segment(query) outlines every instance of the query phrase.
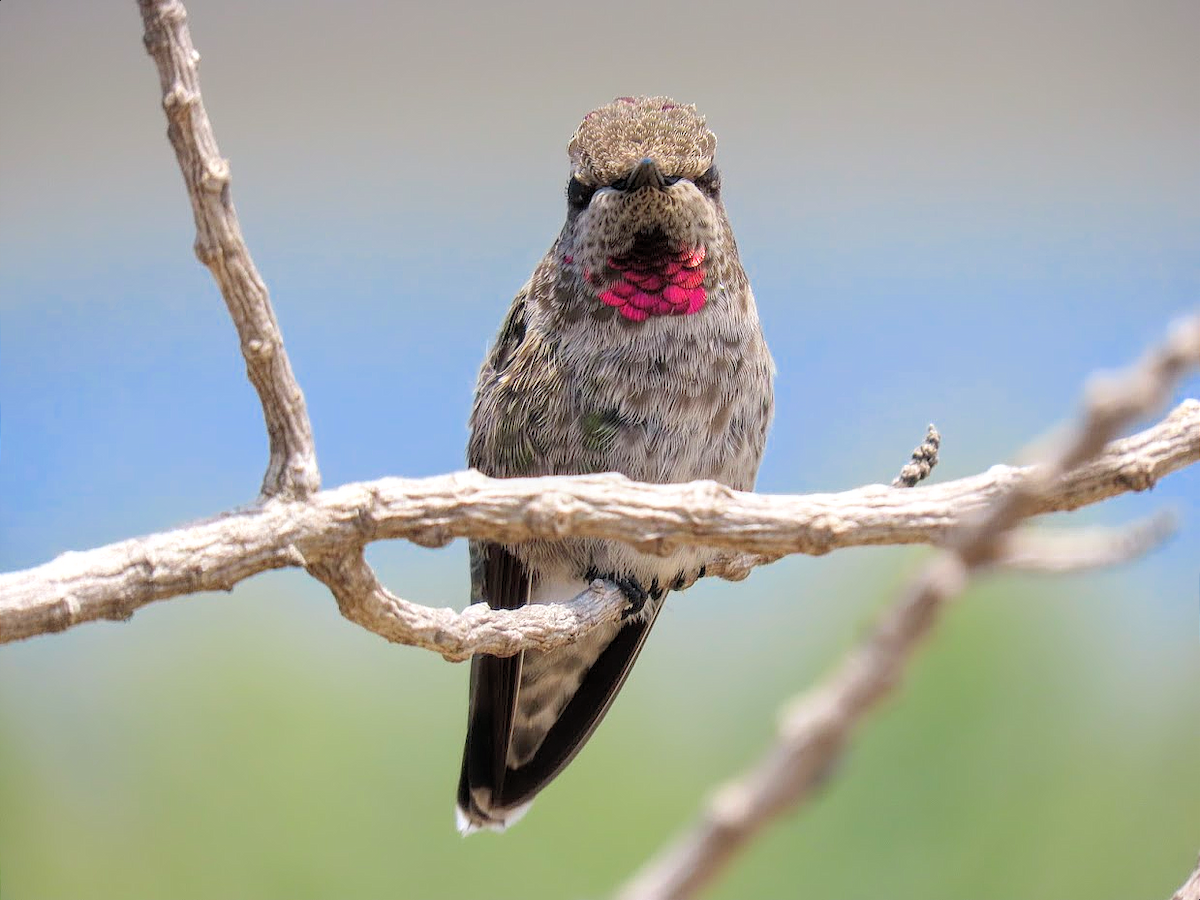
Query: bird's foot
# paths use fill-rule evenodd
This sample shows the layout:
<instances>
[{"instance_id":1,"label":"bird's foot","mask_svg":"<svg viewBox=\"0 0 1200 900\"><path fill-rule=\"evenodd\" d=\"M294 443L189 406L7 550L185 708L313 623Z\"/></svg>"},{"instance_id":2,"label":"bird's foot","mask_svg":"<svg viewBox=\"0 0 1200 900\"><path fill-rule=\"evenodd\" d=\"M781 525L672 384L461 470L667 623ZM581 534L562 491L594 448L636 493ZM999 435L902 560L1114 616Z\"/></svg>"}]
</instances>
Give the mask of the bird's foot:
<instances>
[{"instance_id":1,"label":"bird's foot","mask_svg":"<svg viewBox=\"0 0 1200 900\"><path fill-rule=\"evenodd\" d=\"M630 605L622 613L622 619L628 619L641 613L649 599L657 601L662 598L664 591L657 579L653 579L648 589L642 585L640 580L633 576L623 575L619 576L611 573L600 573L594 566L585 571L585 579L589 581L600 579L609 581L616 585Z\"/></svg>"},{"instance_id":2,"label":"bird's foot","mask_svg":"<svg viewBox=\"0 0 1200 900\"><path fill-rule=\"evenodd\" d=\"M685 572L680 572L672 585L672 590L681 591L691 586L697 581L706 576L706 566L701 565L699 569L691 573Z\"/></svg>"}]
</instances>

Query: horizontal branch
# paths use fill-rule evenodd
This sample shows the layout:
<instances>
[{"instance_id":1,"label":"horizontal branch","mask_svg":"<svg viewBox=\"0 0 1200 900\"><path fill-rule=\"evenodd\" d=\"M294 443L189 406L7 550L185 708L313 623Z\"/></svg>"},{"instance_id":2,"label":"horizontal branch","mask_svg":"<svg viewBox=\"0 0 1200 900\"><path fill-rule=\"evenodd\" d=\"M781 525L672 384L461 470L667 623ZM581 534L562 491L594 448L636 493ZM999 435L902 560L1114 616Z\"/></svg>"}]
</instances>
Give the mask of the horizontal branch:
<instances>
[{"instance_id":1,"label":"horizontal branch","mask_svg":"<svg viewBox=\"0 0 1200 900\"><path fill-rule=\"evenodd\" d=\"M670 485L641 484L614 474L527 479L492 479L472 471L421 479L389 478L315 493L302 503L278 498L184 527L81 552L69 552L39 567L0 575L0 643L61 630L95 619L125 619L150 602L203 591L226 590L256 573L292 566L319 568L374 540L404 538L424 546L440 546L463 536L509 543L578 536L623 540L649 553L668 553L681 544L700 544L738 553L709 571L724 577L740 578L753 565L793 553L822 554L841 547L942 542L951 530L1014 486L1039 474L1034 467L996 466L979 475L914 490L875 485L835 494L775 495L741 493L711 482ZM1035 513L1074 509L1122 493L1149 489L1161 478L1200 459L1200 401L1187 400L1152 428L1110 444L1098 457L1055 481L1035 502ZM393 597L380 608L404 603L407 617L430 623L428 634L442 634L446 639L424 640L402 621L370 629L394 641L430 647L457 659L474 652L511 653L511 640L498 638L515 627L543 628L534 620L551 614L542 608L464 613L424 608ZM496 626L492 637L473 642L483 624ZM584 614L567 604L567 615Z\"/></svg>"}]
</instances>

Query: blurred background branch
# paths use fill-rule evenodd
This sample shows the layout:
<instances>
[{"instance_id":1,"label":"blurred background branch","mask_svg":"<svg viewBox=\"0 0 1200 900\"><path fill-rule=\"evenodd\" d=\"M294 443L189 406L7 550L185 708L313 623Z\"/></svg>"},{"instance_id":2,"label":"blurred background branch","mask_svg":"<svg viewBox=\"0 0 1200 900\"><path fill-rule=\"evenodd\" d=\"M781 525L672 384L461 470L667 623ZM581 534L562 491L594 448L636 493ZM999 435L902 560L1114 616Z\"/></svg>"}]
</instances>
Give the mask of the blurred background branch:
<instances>
[{"instance_id":1,"label":"blurred background branch","mask_svg":"<svg viewBox=\"0 0 1200 900\"><path fill-rule=\"evenodd\" d=\"M1171 900L1200 900L1200 860L1198 860L1197 867L1173 896Z\"/></svg>"},{"instance_id":2,"label":"blurred background branch","mask_svg":"<svg viewBox=\"0 0 1200 900\"><path fill-rule=\"evenodd\" d=\"M1051 487L1069 471L1087 462L1130 421L1152 414L1187 370L1200 366L1200 317L1199 313L1173 326L1167 340L1126 372L1093 384L1088 392L1085 412L1071 436L1029 477L994 499L979 515L963 523L949 535L948 545L920 572L860 646L849 653L830 676L813 691L791 703L782 716L776 742L749 772L719 788L694 827L649 862L619 894L620 900L685 900L709 884L748 842L775 818L803 803L838 760L854 728L879 701L897 688L919 645L930 634L946 604L963 591L979 569L996 565L1012 547L1007 541L1013 529L1037 509ZM1039 547L1041 565L1053 569L1049 558L1056 549L1063 553L1062 568L1109 564L1127 557L1130 550L1146 550L1164 536L1163 522L1150 529L1137 528L1120 540L1096 532L1076 534L1074 545L1046 543Z\"/></svg>"}]
</instances>

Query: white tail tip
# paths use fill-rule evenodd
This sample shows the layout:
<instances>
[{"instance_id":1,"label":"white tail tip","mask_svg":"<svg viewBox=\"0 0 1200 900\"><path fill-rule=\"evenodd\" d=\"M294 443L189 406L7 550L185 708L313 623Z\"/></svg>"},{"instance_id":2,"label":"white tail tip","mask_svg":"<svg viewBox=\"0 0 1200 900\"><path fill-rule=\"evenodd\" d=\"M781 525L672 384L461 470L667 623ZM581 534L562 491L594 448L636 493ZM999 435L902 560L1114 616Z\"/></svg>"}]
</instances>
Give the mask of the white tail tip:
<instances>
[{"instance_id":1,"label":"white tail tip","mask_svg":"<svg viewBox=\"0 0 1200 900\"><path fill-rule=\"evenodd\" d=\"M497 810L490 813L494 818L473 817L460 806L456 805L455 810L455 816L456 828L464 837L484 829L498 832L502 832L520 820L526 813L532 804L532 799L524 804L504 810Z\"/></svg>"}]
</instances>

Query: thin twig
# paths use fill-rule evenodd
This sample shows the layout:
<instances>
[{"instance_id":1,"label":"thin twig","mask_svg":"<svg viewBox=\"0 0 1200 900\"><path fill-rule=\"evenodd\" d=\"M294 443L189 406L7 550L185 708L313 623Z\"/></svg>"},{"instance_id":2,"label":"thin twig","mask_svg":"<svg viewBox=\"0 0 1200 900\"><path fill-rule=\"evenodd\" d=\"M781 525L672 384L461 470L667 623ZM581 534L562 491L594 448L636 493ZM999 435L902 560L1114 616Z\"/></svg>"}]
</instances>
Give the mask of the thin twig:
<instances>
[{"instance_id":1,"label":"thin twig","mask_svg":"<svg viewBox=\"0 0 1200 900\"><path fill-rule=\"evenodd\" d=\"M707 569L711 575L737 579L757 565L790 553L820 554L848 546L945 542L950 531L1015 485L1039 476L1037 468L997 466L980 475L912 490L875 485L837 494L763 495L736 492L710 482L675 485L640 484L612 474L534 479L490 479L474 471L413 480L391 478L318 492L303 503L277 499L185 527L82 552L67 553L39 567L0 575L0 643L61 630L95 619L123 619L150 602L204 591L227 590L254 574L282 567L315 565L325 580L362 571L352 560L338 562L373 540L404 538L424 546L440 546L455 538L468 537L506 542L582 536L623 540L649 552L667 552L681 544L700 544L730 552ZM1037 513L1069 510L1126 492L1146 489L1168 474L1200 460L1200 402L1188 400L1152 428L1111 444L1098 458L1063 477L1036 504ZM408 603L395 623L385 621L394 601L376 603L366 596L376 590L373 585L360 598L385 616L351 617L390 640L424 646L458 659L475 651L504 655L516 648L509 637L480 638L478 621ZM528 629L542 649L575 639L573 632L548 632L545 610L494 611L497 630ZM344 610L355 587L343 584L335 592ZM567 612L593 622L594 612ZM442 635L431 644L420 633Z\"/></svg>"},{"instance_id":2,"label":"thin twig","mask_svg":"<svg viewBox=\"0 0 1200 900\"><path fill-rule=\"evenodd\" d=\"M1001 540L997 552L996 565L1004 570L1041 574L1066 574L1121 565L1142 557L1174 534L1178 526L1177 516L1167 510L1143 520L1119 527L1101 528L1020 529L1006 533Z\"/></svg>"},{"instance_id":3,"label":"thin twig","mask_svg":"<svg viewBox=\"0 0 1200 900\"><path fill-rule=\"evenodd\" d=\"M144 26L144 44L158 67L168 130L192 204L197 233L194 250L200 261L210 269L236 326L249 377L260 398L269 438L270 458L261 489L262 497L304 498L321 487L310 423L303 394L292 371L266 287L255 266L243 238L231 197L229 161L222 158L201 97L198 72L199 53L193 47L183 5L175 0L138 0Z\"/></svg>"},{"instance_id":4,"label":"thin twig","mask_svg":"<svg viewBox=\"0 0 1200 900\"><path fill-rule=\"evenodd\" d=\"M776 740L765 756L745 773L718 789L695 825L645 865L618 894L620 900L685 900L712 882L752 837L778 816L803 802L839 757L851 733L873 706L896 688L922 640L929 635L946 603L961 592L975 571L1001 559L1008 530L1040 509L1063 476L1092 459L1127 422L1156 410L1185 370L1200 365L1200 314L1175 326L1162 346L1150 350L1134 367L1089 389L1085 413L1071 437L1048 460L989 503L981 514L957 527L951 535L951 549L940 553L918 576L860 646L852 651L822 684L790 705L782 720Z\"/></svg>"},{"instance_id":5,"label":"thin twig","mask_svg":"<svg viewBox=\"0 0 1200 900\"><path fill-rule=\"evenodd\" d=\"M939 453L941 441L941 435L932 423L928 427L926 436L920 445L912 452L910 462L905 465L892 483L892 487L913 487L929 476L939 460Z\"/></svg>"}]
</instances>

